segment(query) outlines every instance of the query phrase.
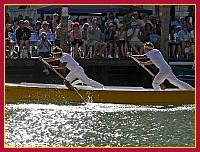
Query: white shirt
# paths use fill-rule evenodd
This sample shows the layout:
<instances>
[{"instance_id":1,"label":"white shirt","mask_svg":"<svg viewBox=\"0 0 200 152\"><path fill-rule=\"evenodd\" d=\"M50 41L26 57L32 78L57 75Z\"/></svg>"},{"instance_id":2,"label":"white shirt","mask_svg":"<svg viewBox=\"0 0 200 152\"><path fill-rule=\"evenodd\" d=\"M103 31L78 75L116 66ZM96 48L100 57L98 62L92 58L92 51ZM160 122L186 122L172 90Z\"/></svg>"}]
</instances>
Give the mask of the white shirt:
<instances>
[{"instance_id":1,"label":"white shirt","mask_svg":"<svg viewBox=\"0 0 200 152\"><path fill-rule=\"evenodd\" d=\"M140 30L139 29L135 29L135 31L133 31L132 27L131 30L130 28L127 32L127 37L128 37L134 32L134 33L130 41L139 42L140 42L139 36L138 38L139 32Z\"/></svg>"},{"instance_id":2,"label":"white shirt","mask_svg":"<svg viewBox=\"0 0 200 152\"><path fill-rule=\"evenodd\" d=\"M156 66L157 67L161 70L170 70L171 68L167 63L159 50L155 49L153 49L148 52L143 55L145 55L151 59L151 60Z\"/></svg>"},{"instance_id":3,"label":"white shirt","mask_svg":"<svg viewBox=\"0 0 200 152\"><path fill-rule=\"evenodd\" d=\"M78 68L80 67L78 63L72 58L72 56L67 53L63 53L62 57L60 59L61 64L62 63L67 62L66 67L67 68L71 71L73 72L74 71Z\"/></svg>"}]
</instances>

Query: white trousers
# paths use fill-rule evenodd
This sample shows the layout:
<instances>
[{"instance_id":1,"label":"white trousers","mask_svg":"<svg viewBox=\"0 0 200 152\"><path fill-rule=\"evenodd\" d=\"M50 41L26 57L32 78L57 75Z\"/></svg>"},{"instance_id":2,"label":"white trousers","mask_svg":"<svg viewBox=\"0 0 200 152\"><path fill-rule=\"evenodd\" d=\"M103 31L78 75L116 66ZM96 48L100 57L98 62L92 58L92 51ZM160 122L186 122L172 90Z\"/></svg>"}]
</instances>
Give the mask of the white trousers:
<instances>
[{"instance_id":1,"label":"white trousers","mask_svg":"<svg viewBox=\"0 0 200 152\"><path fill-rule=\"evenodd\" d=\"M176 77L173 73L171 69L167 69L169 70L160 70L154 79L152 85L155 91L156 89L156 91L160 90L160 84L164 82L165 78L166 79L171 83L179 88L183 90L193 90L194 88L190 85L182 81L177 78Z\"/></svg>"},{"instance_id":2,"label":"white trousers","mask_svg":"<svg viewBox=\"0 0 200 152\"><path fill-rule=\"evenodd\" d=\"M80 67L78 68L73 71L72 71L66 76L66 80L70 82L71 82L77 78L83 82L85 84L89 86L91 86L97 88L102 88L105 86L101 84L87 77L87 76L84 72L83 68L81 67Z\"/></svg>"}]
</instances>

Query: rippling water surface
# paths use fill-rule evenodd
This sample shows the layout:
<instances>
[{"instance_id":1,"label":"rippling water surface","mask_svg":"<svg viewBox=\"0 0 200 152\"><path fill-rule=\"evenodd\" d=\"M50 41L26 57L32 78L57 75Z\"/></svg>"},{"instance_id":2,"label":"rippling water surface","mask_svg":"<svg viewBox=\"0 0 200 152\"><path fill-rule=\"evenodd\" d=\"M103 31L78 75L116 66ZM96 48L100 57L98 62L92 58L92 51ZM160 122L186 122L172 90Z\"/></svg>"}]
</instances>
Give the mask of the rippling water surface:
<instances>
[{"instance_id":1,"label":"rippling water surface","mask_svg":"<svg viewBox=\"0 0 200 152\"><path fill-rule=\"evenodd\" d=\"M149 146L153 147L157 146L184 147L195 147L195 110L193 105L187 105L175 107L151 106L119 105L115 104L88 103L84 106L56 105L30 104L6 104L6 122L5 124L6 146L25 146L40 147L46 146L50 147L54 146L81 147L118 147L145 147Z\"/></svg>"}]
</instances>

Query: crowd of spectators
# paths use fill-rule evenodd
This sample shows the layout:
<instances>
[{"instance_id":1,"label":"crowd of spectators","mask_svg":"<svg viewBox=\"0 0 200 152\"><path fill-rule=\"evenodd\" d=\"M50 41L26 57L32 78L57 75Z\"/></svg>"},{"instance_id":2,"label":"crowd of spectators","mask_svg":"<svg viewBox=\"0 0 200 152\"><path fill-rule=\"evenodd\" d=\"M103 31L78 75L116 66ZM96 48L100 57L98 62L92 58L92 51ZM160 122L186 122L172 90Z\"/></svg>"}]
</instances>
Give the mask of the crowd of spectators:
<instances>
[{"instance_id":1,"label":"crowd of spectators","mask_svg":"<svg viewBox=\"0 0 200 152\"><path fill-rule=\"evenodd\" d=\"M92 58L126 58L128 54L143 54L143 43L150 41L154 44L155 48L160 49L161 24L159 19L154 16L150 16L144 13L139 13L130 8L125 16L123 16L121 21L115 12L108 12L105 20L101 20L101 18L90 16L88 18L71 20L69 16L68 21L68 25L67 29L69 44L73 53L73 57ZM55 13L51 16L46 16L46 18L39 17L34 25L32 19L27 16L23 17L22 15L13 18L8 15L6 17L6 24L5 37L8 53L8 57L11 56L16 45L18 46L17 55L19 59L22 55L22 51L24 47L27 50L29 59L31 56L30 41L31 34L33 33L38 35L38 41L35 45L40 54L43 53L50 57L52 47L56 46L60 46L61 30L61 18L59 14ZM194 23L190 17L184 17L176 16L175 21L171 21L170 25L169 40L169 58L189 58L191 54L194 54L194 48L195 36ZM52 33L55 35L53 44L49 42L47 35ZM16 36L16 40L13 40L10 35L12 33Z\"/></svg>"}]
</instances>

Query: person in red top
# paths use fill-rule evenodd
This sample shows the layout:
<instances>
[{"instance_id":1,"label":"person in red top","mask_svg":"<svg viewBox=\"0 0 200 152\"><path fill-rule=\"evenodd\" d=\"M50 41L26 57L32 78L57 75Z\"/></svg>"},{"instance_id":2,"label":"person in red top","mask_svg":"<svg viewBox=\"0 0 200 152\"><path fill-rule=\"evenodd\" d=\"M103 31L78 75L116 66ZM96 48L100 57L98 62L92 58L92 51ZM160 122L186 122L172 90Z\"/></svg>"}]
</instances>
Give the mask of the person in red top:
<instances>
[{"instance_id":1,"label":"person in red top","mask_svg":"<svg viewBox=\"0 0 200 152\"><path fill-rule=\"evenodd\" d=\"M78 47L81 46L83 50L84 54L84 58L86 54L86 46L84 42L82 40L82 33L79 28L79 24L80 23L76 22L72 25L73 28L71 32L69 34L69 39L71 43L74 48L73 53L74 53L74 57L78 57Z\"/></svg>"}]
</instances>

